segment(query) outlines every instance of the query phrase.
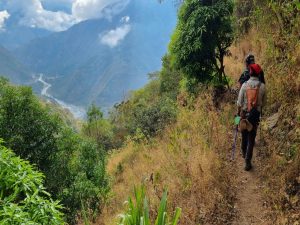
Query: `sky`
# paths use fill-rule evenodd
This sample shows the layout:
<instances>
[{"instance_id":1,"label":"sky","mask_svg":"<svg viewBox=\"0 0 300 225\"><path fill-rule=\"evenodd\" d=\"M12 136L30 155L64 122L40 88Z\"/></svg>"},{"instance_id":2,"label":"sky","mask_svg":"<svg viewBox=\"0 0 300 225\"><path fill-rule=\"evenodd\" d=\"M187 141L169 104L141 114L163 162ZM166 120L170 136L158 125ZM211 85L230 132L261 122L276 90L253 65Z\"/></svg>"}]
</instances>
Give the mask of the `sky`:
<instances>
[{"instance_id":1,"label":"sky","mask_svg":"<svg viewBox=\"0 0 300 225\"><path fill-rule=\"evenodd\" d=\"M17 18L17 23L20 25L35 28L39 28L57 32L66 30L75 24L85 20L97 18L105 18L110 19L115 15L121 12L131 0L1 0L0 5L0 31L5 31L7 21L12 17ZM121 27L111 31L110 33L104 34L101 40L111 46L119 42L116 40L109 43L106 39L107 35L119 34L122 36L130 31L130 25L126 24ZM124 22L128 24L128 21Z\"/></svg>"}]
</instances>

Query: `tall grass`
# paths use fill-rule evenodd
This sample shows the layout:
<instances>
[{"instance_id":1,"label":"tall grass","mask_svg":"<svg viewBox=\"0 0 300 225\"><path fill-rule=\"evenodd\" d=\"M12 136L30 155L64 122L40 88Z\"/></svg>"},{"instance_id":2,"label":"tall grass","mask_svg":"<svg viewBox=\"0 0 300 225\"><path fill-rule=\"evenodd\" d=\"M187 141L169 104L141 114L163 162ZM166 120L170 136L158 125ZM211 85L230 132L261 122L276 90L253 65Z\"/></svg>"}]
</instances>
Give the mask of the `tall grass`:
<instances>
[{"instance_id":1,"label":"tall grass","mask_svg":"<svg viewBox=\"0 0 300 225\"><path fill-rule=\"evenodd\" d=\"M145 195L145 187L141 186L140 188L135 188L134 192L135 196L134 200L130 197L127 203L127 209L125 213L120 215L121 219L118 225L149 225L153 224L158 225L176 225L178 224L181 212L181 208L177 208L173 217L169 217L167 211L167 191L165 190L162 197L155 222L156 223L151 223L148 201L147 197Z\"/></svg>"},{"instance_id":2,"label":"tall grass","mask_svg":"<svg viewBox=\"0 0 300 225\"><path fill-rule=\"evenodd\" d=\"M147 197L151 200L150 217L159 207L164 191L164 187L168 187L168 209L174 212L178 205L183 211L179 224L185 225L206 224L225 224L230 218L233 195L234 177L230 173L231 167L223 160L230 151L232 131L228 129L230 121L228 115L232 116L231 107L225 105L222 112L215 111L213 100L209 94L203 94L187 107L180 108L177 122L166 129L160 137L143 142L137 142L129 141L125 147L110 154L108 162L108 170L112 179L112 195L97 222L99 224L111 225L119 223L115 219L124 209L122 204L132 191L132 187L144 183L147 188Z\"/></svg>"}]
</instances>

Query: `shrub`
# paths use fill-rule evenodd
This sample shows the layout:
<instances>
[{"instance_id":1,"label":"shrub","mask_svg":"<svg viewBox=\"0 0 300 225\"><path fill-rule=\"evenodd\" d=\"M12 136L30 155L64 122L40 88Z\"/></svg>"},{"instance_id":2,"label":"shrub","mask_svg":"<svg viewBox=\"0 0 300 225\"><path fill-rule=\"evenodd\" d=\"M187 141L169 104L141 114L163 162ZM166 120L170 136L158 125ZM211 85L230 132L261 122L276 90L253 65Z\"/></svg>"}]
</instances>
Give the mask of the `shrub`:
<instances>
[{"instance_id":1,"label":"shrub","mask_svg":"<svg viewBox=\"0 0 300 225\"><path fill-rule=\"evenodd\" d=\"M75 223L77 214L82 210L82 204L91 216L98 212L102 204L109 189L108 184L105 167L105 151L93 141L88 138L84 138L77 134L62 121L57 114L51 113L51 109L45 107L33 94L31 89L27 87L17 87L10 85L5 79L0 79L0 137L4 139L6 147L13 148L15 153L22 158L27 159L45 174L45 186L54 198L61 200L64 206L63 210L69 223ZM102 118L102 114L97 116Z\"/></svg>"},{"instance_id":2,"label":"shrub","mask_svg":"<svg viewBox=\"0 0 300 225\"><path fill-rule=\"evenodd\" d=\"M23 160L16 156L13 152L2 145L2 141L0 141L0 217L1 225L28 224L34 225L41 224L46 224L53 225L64 224L63 215L60 211L62 210L62 206L57 201L53 201L45 190L43 183L44 176L42 173L35 171L29 162Z\"/></svg>"}]
</instances>

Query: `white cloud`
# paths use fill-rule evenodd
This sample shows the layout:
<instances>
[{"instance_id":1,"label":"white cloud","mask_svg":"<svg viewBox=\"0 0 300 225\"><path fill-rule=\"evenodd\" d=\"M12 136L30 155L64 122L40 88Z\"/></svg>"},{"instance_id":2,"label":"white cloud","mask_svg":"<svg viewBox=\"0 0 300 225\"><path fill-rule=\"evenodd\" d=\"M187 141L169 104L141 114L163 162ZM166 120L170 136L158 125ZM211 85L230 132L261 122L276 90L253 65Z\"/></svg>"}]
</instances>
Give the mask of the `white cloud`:
<instances>
[{"instance_id":1,"label":"white cloud","mask_svg":"<svg viewBox=\"0 0 300 225\"><path fill-rule=\"evenodd\" d=\"M130 17L129 16L125 16L121 18L120 22L125 23L129 23L130 19Z\"/></svg>"},{"instance_id":2,"label":"white cloud","mask_svg":"<svg viewBox=\"0 0 300 225\"><path fill-rule=\"evenodd\" d=\"M62 31L67 29L71 26L75 24L84 20L96 18L106 18L111 19L115 15L122 11L125 7L131 0L25 0L4 0L4 8L12 15L17 13L20 18L19 23L26 26L42 28L53 31ZM44 8L42 3L56 5L67 6L71 8L69 13L62 11L54 11L48 10Z\"/></svg>"},{"instance_id":3,"label":"white cloud","mask_svg":"<svg viewBox=\"0 0 300 225\"><path fill-rule=\"evenodd\" d=\"M116 47L127 35L130 31L131 30L131 26L129 24L125 24L125 25L118 27L115 29L105 32L101 35L100 36L100 40L102 44L107 45L112 48Z\"/></svg>"},{"instance_id":4,"label":"white cloud","mask_svg":"<svg viewBox=\"0 0 300 225\"><path fill-rule=\"evenodd\" d=\"M10 15L5 9L4 11L0 11L0 31L3 31L5 26L5 22L10 16Z\"/></svg>"},{"instance_id":5,"label":"white cloud","mask_svg":"<svg viewBox=\"0 0 300 225\"><path fill-rule=\"evenodd\" d=\"M21 15L19 22L22 25L33 27L41 28L53 31L62 31L67 29L79 21L71 15L61 11L57 11L57 12L45 10L40 0L26 0L28 1L20 0L12 0L7 2L7 9L12 13L17 13Z\"/></svg>"},{"instance_id":6,"label":"white cloud","mask_svg":"<svg viewBox=\"0 0 300 225\"><path fill-rule=\"evenodd\" d=\"M75 0L72 6L72 14L77 18L82 20L94 18L101 18L103 17L110 18L122 11L129 2L129 0Z\"/></svg>"}]
</instances>

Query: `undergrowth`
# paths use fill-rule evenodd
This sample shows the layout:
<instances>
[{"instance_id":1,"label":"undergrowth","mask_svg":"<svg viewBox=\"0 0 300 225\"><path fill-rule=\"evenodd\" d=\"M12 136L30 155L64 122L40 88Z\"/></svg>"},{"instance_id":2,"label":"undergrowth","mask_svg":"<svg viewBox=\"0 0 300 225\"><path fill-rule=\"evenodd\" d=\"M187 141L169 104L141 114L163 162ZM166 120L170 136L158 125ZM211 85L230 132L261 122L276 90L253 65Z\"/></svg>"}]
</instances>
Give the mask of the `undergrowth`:
<instances>
[{"instance_id":1,"label":"undergrowth","mask_svg":"<svg viewBox=\"0 0 300 225\"><path fill-rule=\"evenodd\" d=\"M113 179L112 184L113 195L110 199L97 224L117 224L117 216L122 210L122 204L130 194L133 188L143 182L147 188L147 194L151 202L150 215L155 216L164 188L168 187L169 193L168 199L169 205L169 212L174 212L177 206L182 209L180 224L230 224L234 194L233 190L234 180L231 174L227 158L230 143L228 127L230 123L228 116L233 114L231 105L223 105L224 112L217 112L210 94L202 93L192 105L180 109L177 122L166 129L161 137L136 143L130 140L124 148L112 153L108 163L108 170Z\"/></svg>"},{"instance_id":2,"label":"undergrowth","mask_svg":"<svg viewBox=\"0 0 300 225\"><path fill-rule=\"evenodd\" d=\"M300 47L299 42L300 6L299 1L268 1L264 0L256 3L252 2L252 13L248 17L252 21L251 30L239 39L238 45L245 52L253 52L262 65L266 75L268 98L268 103L263 112L263 120L262 124L263 134L263 144L259 149L262 168L261 176L266 185L264 191L266 199L270 208L270 221L274 224L297 224L300 220L300 151L300 73ZM238 1L238 4L244 4L243 1ZM246 55L241 55L240 60ZM243 42L248 44L243 46ZM242 20L246 17L242 16Z\"/></svg>"}]
</instances>

